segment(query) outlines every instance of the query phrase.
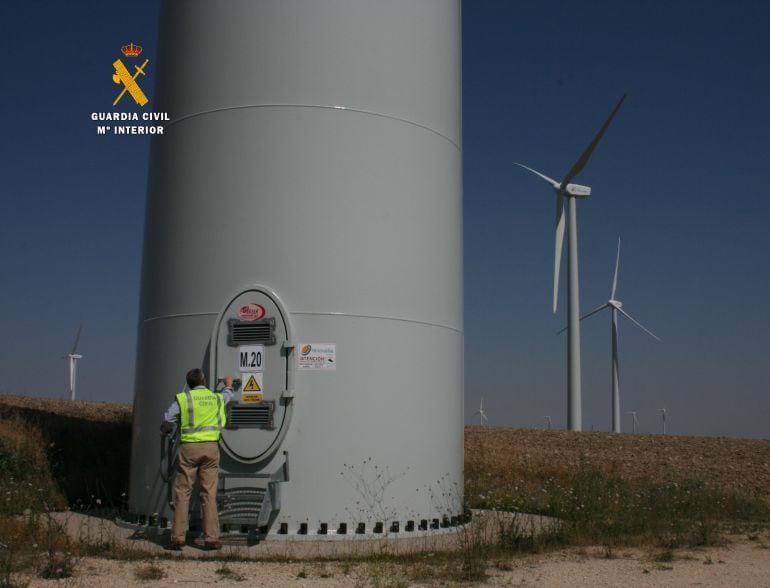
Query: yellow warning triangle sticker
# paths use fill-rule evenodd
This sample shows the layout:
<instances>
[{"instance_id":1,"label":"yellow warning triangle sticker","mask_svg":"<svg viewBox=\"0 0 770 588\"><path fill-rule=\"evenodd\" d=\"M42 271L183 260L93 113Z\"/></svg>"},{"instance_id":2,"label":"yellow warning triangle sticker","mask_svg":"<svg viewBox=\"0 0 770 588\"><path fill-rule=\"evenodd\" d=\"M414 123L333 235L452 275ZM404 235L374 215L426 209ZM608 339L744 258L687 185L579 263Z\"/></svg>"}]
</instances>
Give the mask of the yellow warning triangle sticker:
<instances>
[{"instance_id":1,"label":"yellow warning triangle sticker","mask_svg":"<svg viewBox=\"0 0 770 588\"><path fill-rule=\"evenodd\" d=\"M252 374L242 391L249 392L260 392L261 389L255 377Z\"/></svg>"}]
</instances>

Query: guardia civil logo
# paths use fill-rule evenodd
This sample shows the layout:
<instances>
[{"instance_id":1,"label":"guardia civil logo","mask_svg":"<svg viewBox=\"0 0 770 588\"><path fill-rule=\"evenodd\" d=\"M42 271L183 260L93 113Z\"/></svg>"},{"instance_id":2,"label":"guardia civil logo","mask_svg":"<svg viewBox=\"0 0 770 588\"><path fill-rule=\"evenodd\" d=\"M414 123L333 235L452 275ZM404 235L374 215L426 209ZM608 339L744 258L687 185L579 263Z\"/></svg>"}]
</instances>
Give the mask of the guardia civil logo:
<instances>
[{"instance_id":1,"label":"guardia civil logo","mask_svg":"<svg viewBox=\"0 0 770 588\"><path fill-rule=\"evenodd\" d=\"M113 88L116 84L119 88L112 103L112 109L99 112L91 112L91 118L96 124L95 130L98 135L163 135L164 127L160 122L171 121L167 112L153 112L148 106L150 99L142 85L149 85L147 78L150 61L147 57L139 65L139 60L144 48L140 45L130 42L119 48L122 56L113 60L111 70L105 62L105 83L109 84L110 75Z\"/></svg>"},{"instance_id":2,"label":"guardia civil logo","mask_svg":"<svg viewBox=\"0 0 770 588\"><path fill-rule=\"evenodd\" d=\"M115 107L127 92L139 106L143 107L148 103L148 99L138 84L136 80L139 75L145 76L145 69L150 61L146 58L141 66L134 65L135 73L131 74L120 58L113 62L115 72L112 77L114 83L123 86L122 90L113 103ZM142 52L142 47L131 43L121 48L121 52L128 58L137 58Z\"/></svg>"}]
</instances>

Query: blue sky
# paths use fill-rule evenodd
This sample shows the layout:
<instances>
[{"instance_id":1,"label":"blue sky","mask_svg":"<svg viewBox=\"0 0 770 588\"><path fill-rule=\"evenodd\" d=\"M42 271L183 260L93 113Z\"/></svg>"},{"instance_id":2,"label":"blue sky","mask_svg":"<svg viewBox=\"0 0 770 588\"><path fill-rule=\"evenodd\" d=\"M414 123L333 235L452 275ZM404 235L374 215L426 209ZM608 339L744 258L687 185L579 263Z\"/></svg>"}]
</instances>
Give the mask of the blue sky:
<instances>
[{"instance_id":1,"label":"blue sky","mask_svg":"<svg viewBox=\"0 0 770 588\"><path fill-rule=\"evenodd\" d=\"M660 432L660 407L669 410L668 431L677 434L770 437L770 240L767 186L770 169L770 4L764 1L588 2L468 0L463 7L463 116L465 244L466 410L469 423L482 395L492 425L542 427L548 414L557 428L566 423L566 340L555 333L565 324L566 292L562 287L558 314L552 315L553 195L546 185L511 163L520 160L558 179L567 172L623 93L629 96L578 182L593 186L593 196L578 206L582 310L587 311L609 298L617 237L623 238L618 296L628 311L664 340L657 342L626 321L620 321L621 411L637 410L641 432ZM2 205L0 317L0 392L57 397L65 396L67 367L63 359L82 321L78 398L127 402L132 400L144 207L149 141L146 137L97 137L89 113L106 110L114 95L110 66L122 44L141 43L152 64L155 55L158 2L146 0L130 3L35 1L0 5L0 121L0 201ZM586 430L610 429L610 318L604 313L583 323L583 425ZM142 85L151 97L152 71ZM622 414L624 431L630 429L630 415Z\"/></svg>"}]
</instances>

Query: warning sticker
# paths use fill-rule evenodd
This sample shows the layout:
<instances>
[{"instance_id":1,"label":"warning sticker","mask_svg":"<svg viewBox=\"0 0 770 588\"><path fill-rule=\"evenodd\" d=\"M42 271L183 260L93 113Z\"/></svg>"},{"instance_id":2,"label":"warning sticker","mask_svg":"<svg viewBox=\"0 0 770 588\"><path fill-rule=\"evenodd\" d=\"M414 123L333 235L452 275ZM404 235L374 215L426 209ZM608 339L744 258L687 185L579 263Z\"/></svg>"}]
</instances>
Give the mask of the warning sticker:
<instances>
[{"instance_id":1,"label":"warning sticker","mask_svg":"<svg viewBox=\"0 0 770 588\"><path fill-rule=\"evenodd\" d=\"M307 370L336 370L336 344L332 343L300 343L298 347L297 364L298 369Z\"/></svg>"},{"instance_id":2,"label":"warning sticker","mask_svg":"<svg viewBox=\"0 0 770 588\"><path fill-rule=\"evenodd\" d=\"M263 372L258 372L256 373L242 373L242 380L244 384L242 391L241 401L244 403L260 403L263 399Z\"/></svg>"},{"instance_id":3,"label":"warning sticker","mask_svg":"<svg viewBox=\"0 0 770 588\"><path fill-rule=\"evenodd\" d=\"M261 392L262 389L254 374L250 374L248 380L245 385L243 389L244 392Z\"/></svg>"}]
</instances>

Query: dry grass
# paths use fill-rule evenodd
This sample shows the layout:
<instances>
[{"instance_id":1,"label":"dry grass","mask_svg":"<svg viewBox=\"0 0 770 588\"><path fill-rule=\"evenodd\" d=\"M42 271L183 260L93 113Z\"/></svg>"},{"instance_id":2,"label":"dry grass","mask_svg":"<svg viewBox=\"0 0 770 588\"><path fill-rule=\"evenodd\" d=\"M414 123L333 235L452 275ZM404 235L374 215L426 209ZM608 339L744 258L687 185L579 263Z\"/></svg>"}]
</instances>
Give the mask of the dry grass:
<instances>
[{"instance_id":1,"label":"dry grass","mask_svg":"<svg viewBox=\"0 0 770 588\"><path fill-rule=\"evenodd\" d=\"M503 566L511 553L536 552L566 545L603 544L607 557L613 556L618 545L645 544L656 550L658 561L664 561L679 545L708 545L716 541L724 523L762 529L770 527L770 440L759 440L528 430L468 426L465 431L465 500L468 507L547 514L560 521L547 531L537 533L514 516L499 520L494 533L480 533L468 527L458 529L461 551L455 554L386 555L341 563L339 573L346 577L354 565L368 586L397 586L427 582L484 581L491 561ZM131 424L131 405L0 396L0 500L16 506L5 515L26 515L0 517L0 585L11 585L15 573L32 568L45 577L66 577L77 564L77 558L88 555L133 559L143 554L121 553L118 545L71 541L44 511L69 504L71 508L93 507L95 499L118 508L127 485ZM154 564L139 569L136 579L149 582L161 580L161 570ZM216 573L221 579L238 580L225 563Z\"/></svg>"},{"instance_id":2,"label":"dry grass","mask_svg":"<svg viewBox=\"0 0 770 588\"><path fill-rule=\"evenodd\" d=\"M45 451L46 442L40 432L18 417L0 420L0 515L18 515L27 512L36 512L61 509L67 505L54 483Z\"/></svg>"},{"instance_id":3,"label":"dry grass","mask_svg":"<svg viewBox=\"0 0 770 588\"><path fill-rule=\"evenodd\" d=\"M770 440L599 433L515 429L468 426L465 430L466 499L472 506L481 507L501 497L488 495L495 492L504 494L506 502L514 504L523 497L540 491L547 480L560 479L582 468L590 468L631 483L650 482L660 485L697 481L710 488L733 492L746 496L766 495L770 489Z\"/></svg>"},{"instance_id":4,"label":"dry grass","mask_svg":"<svg viewBox=\"0 0 770 588\"><path fill-rule=\"evenodd\" d=\"M770 489L770 440L600 433L514 429L495 427L466 426L465 431L465 461L467 482L473 489L482 480L491 480L494 486L520 487L529 484L537 484L587 465L624 480L651 480L663 484L697 479L708 486L750 494ZM5 395L0 395L0 419L17 416L39 428L51 443L50 434L62 436L88 428L87 434L78 437L79 450L84 451L95 441L99 448L130 445L132 405L101 402L73 401ZM126 475L111 468L111 472L125 479ZM64 427L70 425L78 429L63 431Z\"/></svg>"},{"instance_id":5,"label":"dry grass","mask_svg":"<svg viewBox=\"0 0 770 588\"><path fill-rule=\"evenodd\" d=\"M96 422L104 422L114 424L130 424L132 416L132 405L127 403L117 403L86 401L78 400L73 401L58 399L29 397L13 395L0 395L0 415L4 415L10 412L21 412L28 415L38 413L38 421L42 421L55 417L68 417Z\"/></svg>"},{"instance_id":6,"label":"dry grass","mask_svg":"<svg viewBox=\"0 0 770 588\"><path fill-rule=\"evenodd\" d=\"M98 501L104 507L121 508L128 485L128 467L130 456L131 419L132 405L99 402L73 401L5 395L0 395L0 421L20 420L31 434L40 434L44 440L40 446L44 448L48 467L56 480L58 488L73 508L95 507ZM124 464L117 469L115 464Z\"/></svg>"},{"instance_id":7,"label":"dry grass","mask_svg":"<svg viewBox=\"0 0 770 588\"><path fill-rule=\"evenodd\" d=\"M770 440L757 440L521 430L469 427L466 431L465 501L470 507L542 514L558 519L560 527L556 543L603 545L611 554L617 545L642 544L669 547L714 545L725 530L736 531L770 527ZM530 539L517 533L514 543L517 548L527 545Z\"/></svg>"}]
</instances>

